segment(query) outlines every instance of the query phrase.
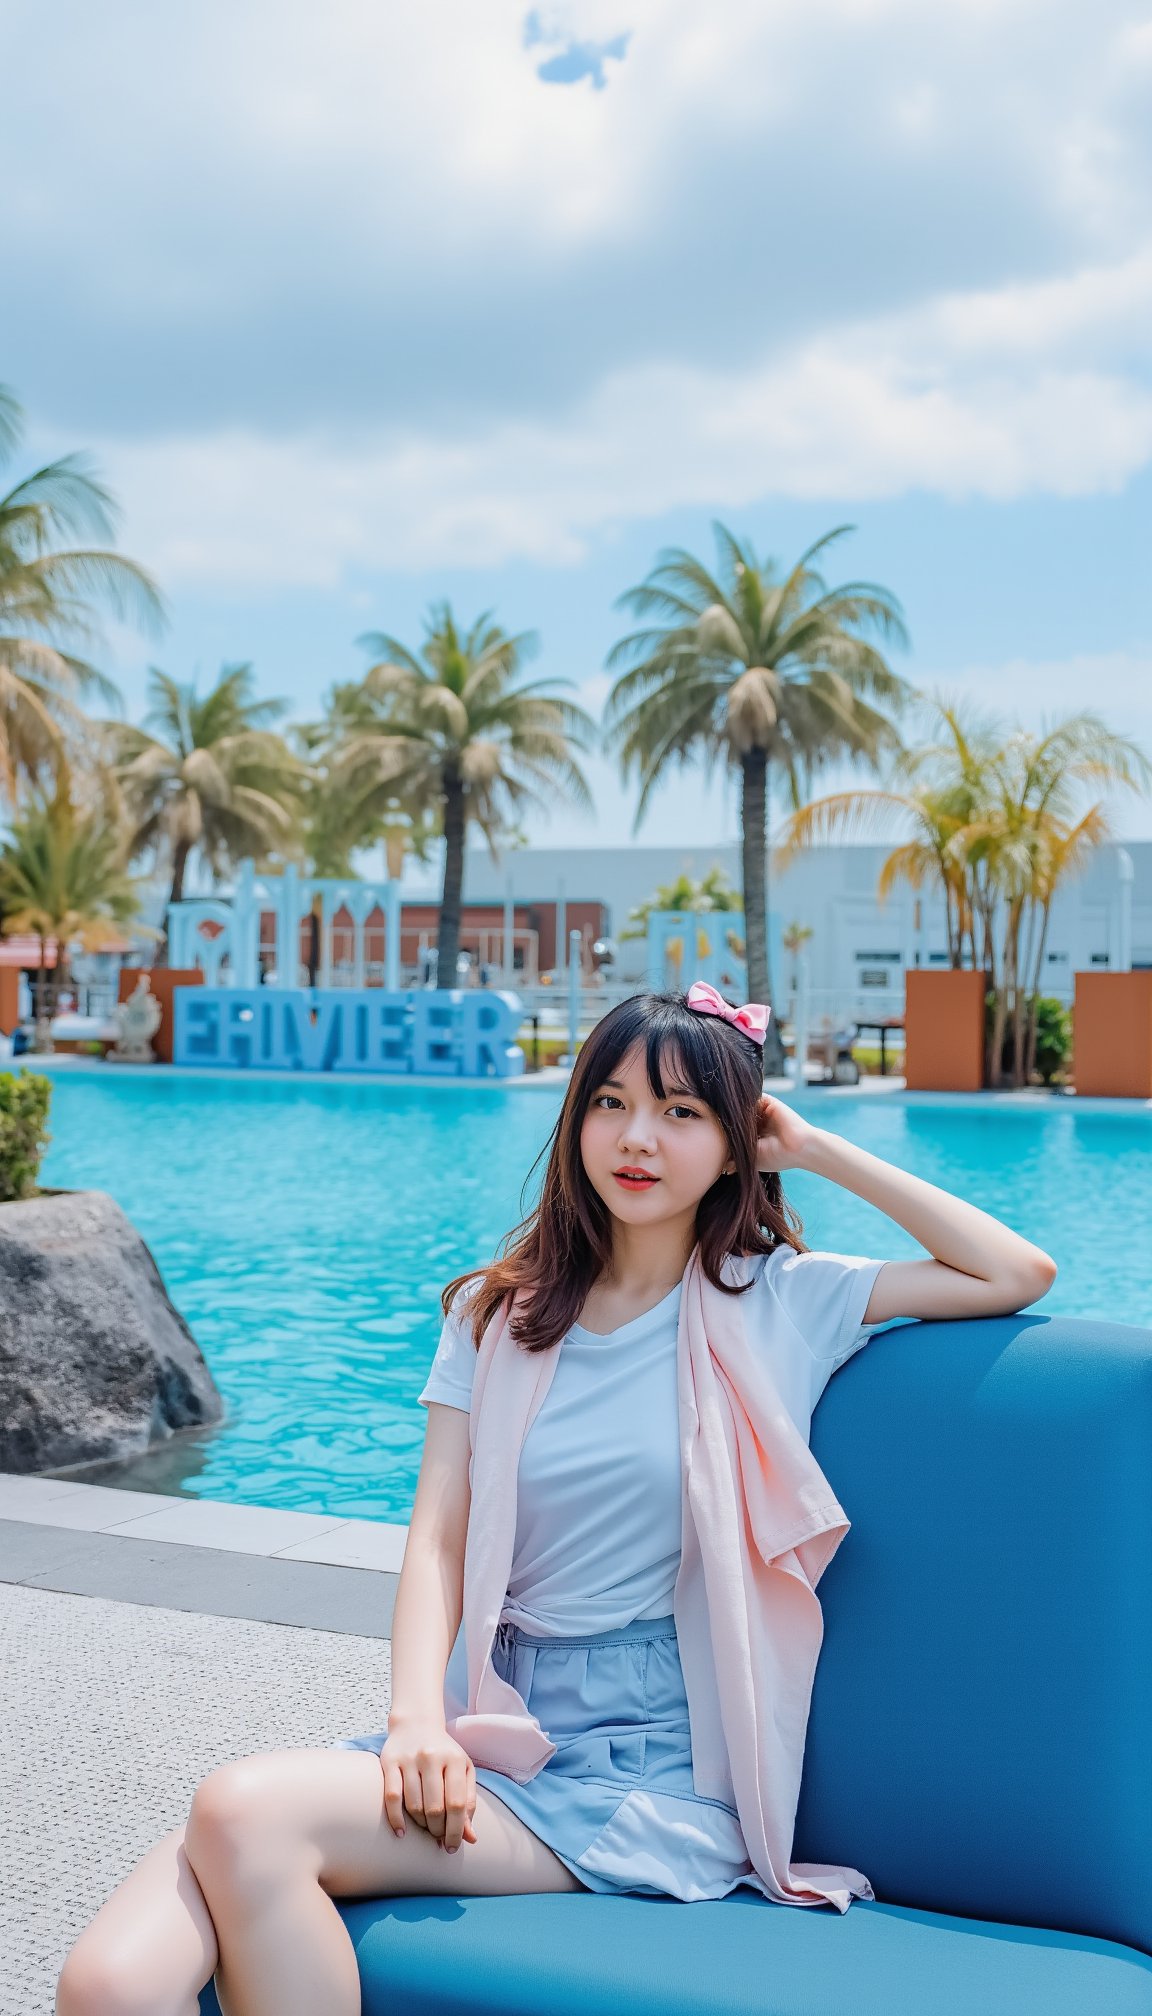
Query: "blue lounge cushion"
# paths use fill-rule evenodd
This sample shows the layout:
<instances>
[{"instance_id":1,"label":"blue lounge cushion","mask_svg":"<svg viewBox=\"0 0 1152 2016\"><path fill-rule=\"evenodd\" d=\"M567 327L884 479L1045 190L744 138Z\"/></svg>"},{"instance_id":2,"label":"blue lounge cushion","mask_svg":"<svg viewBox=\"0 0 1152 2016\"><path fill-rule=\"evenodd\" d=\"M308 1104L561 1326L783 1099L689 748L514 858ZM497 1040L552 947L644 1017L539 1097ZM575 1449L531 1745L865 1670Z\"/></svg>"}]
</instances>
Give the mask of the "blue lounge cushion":
<instances>
[{"instance_id":1,"label":"blue lounge cushion","mask_svg":"<svg viewBox=\"0 0 1152 2016\"><path fill-rule=\"evenodd\" d=\"M880 1900L985 1919L1059 1928L1152 1949L1152 1331L1109 1322L1023 1314L1003 1318L907 1325L879 1334L832 1379L813 1420L812 1446L853 1525L819 1584L826 1629L815 1679L794 1845L794 1859L844 1862L867 1873Z\"/></svg>"},{"instance_id":2,"label":"blue lounge cushion","mask_svg":"<svg viewBox=\"0 0 1152 2016\"><path fill-rule=\"evenodd\" d=\"M1061 1932L997 1924L857 1899L843 1916L828 1907L781 1907L747 1890L714 1902L598 1895L424 1896L337 1904L356 1949L363 1988L362 2016L623 2016L907 2016L1148 2016L1152 2008L1152 1958L1110 1942ZM210 1988L200 1997L201 2016L221 2016Z\"/></svg>"},{"instance_id":3,"label":"blue lounge cushion","mask_svg":"<svg viewBox=\"0 0 1152 2016\"><path fill-rule=\"evenodd\" d=\"M458 2012L564 2016L703 2016L1152 2016L1152 1330L1104 1322L1021 1314L1003 1318L903 1325L878 1334L832 1378L813 1421L812 1448L853 1524L819 1584L826 1631L815 1678L793 1859L848 1864L870 1877L877 1901L853 1901L847 1912L777 1905L746 1889L711 1903L575 1893L337 1900L360 1960L365 2016ZM216 1997L205 1990L202 2016L217 2016Z\"/></svg>"}]
</instances>

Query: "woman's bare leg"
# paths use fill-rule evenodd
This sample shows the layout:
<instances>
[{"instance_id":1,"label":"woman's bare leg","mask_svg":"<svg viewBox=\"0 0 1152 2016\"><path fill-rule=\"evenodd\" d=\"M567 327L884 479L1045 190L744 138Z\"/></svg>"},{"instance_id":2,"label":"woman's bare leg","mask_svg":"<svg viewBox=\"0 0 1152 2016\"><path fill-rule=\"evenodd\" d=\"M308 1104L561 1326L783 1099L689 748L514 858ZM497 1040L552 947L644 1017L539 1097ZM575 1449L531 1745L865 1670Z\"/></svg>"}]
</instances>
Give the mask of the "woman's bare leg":
<instances>
[{"instance_id":1,"label":"woman's bare leg","mask_svg":"<svg viewBox=\"0 0 1152 2016\"><path fill-rule=\"evenodd\" d=\"M221 1766L198 1786L186 1825L158 1844L109 1899L69 1953L59 1983L56 2016L195 2016L198 1992L216 1971L218 1998L227 2016L361 2016L360 1986L354 1951L333 1897L443 1893L497 1894L588 1889L502 1802L478 1785L475 1839L451 1854L408 1815L402 1839L393 1834L383 1809L383 1779L378 1757L366 1752L309 1749L264 1753Z\"/></svg>"},{"instance_id":2,"label":"woman's bare leg","mask_svg":"<svg viewBox=\"0 0 1152 2016\"><path fill-rule=\"evenodd\" d=\"M406 1818L404 1837L394 1836L383 1808L383 1779L378 1757L366 1752L295 1749L242 1759L208 1775L193 1797L186 1838L187 1851L212 1914L221 1953L217 1990L225 2016L316 2016L360 2016L361 1998L355 1951L334 1903L334 1897L465 1892L476 1894L585 1889L558 1858L485 1787L477 1787L476 1840L449 1854L426 1829Z\"/></svg>"},{"instance_id":3,"label":"woman's bare leg","mask_svg":"<svg viewBox=\"0 0 1152 2016\"><path fill-rule=\"evenodd\" d=\"M218 1962L218 1947L210 1913L184 1849L184 1826L179 1826L154 1845L108 1899L69 1950L56 1987L55 2016L169 2016L197 2016L198 1990L211 1978Z\"/></svg>"}]
</instances>

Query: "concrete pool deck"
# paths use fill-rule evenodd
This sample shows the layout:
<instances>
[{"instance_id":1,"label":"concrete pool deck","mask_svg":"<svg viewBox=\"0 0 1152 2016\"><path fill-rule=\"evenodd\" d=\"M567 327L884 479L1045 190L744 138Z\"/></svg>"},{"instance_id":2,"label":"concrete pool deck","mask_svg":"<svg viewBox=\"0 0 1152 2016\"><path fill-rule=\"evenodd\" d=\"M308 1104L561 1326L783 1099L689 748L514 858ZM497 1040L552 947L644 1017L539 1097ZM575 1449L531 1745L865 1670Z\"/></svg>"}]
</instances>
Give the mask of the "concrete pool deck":
<instances>
[{"instance_id":1,"label":"concrete pool deck","mask_svg":"<svg viewBox=\"0 0 1152 2016\"><path fill-rule=\"evenodd\" d=\"M382 1638L389 1637L393 1602L408 1526L78 1483L74 1480L0 1473L0 1582L213 1615Z\"/></svg>"},{"instance_id":2,"label":"concrete pool deck","mask_svg":"<svg viewBox=\"0 0 1152 2016\"><path fill-rule=\"evenodd\" d=\"M56 1979L67 1950L110 1893L155 1842L184 1820L195 1786L216 1765L239 1756L282 1748L318 1747L384 1724L391 1692L390 1628L406 1527L0 1473L0 1712L5 1739L0 1755L0 2016L52 2016Z\"/></svg>"}]
</instances>

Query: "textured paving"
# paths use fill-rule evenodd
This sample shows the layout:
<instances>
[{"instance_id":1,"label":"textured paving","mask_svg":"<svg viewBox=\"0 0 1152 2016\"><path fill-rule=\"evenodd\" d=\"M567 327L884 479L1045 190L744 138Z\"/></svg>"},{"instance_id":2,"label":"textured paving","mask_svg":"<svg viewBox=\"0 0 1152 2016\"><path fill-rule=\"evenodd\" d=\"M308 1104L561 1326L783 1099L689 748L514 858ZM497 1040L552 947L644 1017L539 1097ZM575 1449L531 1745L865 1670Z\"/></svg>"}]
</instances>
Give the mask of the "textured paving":
<instances>
[{"instance_id":1,"label":"textured paving","mask_svg":"<svg viewBox=\"0 0 1152 2016\"><path fill-rule=\"evenodd\" d=\"M391 1689L390 1646L383 1637L215 1615L133 1601L0 1582L0 2016L52 2016L58 1970L75 1937L151 1845L185 1817L195 1785L217 1764L252 1752L327 1744L344 1735L383 1726ZM339 1576L342 1571L294 1564L304 1573ZM391 1583L392 1578L360 1575L361 1584ZM149 1552L142 1542L120 1541L119 1547ZM199 1550L170 1548L169 1555L193 1555ZM108 1544L102 1535L69 1537Z\"/></svg>"}]
</instances>

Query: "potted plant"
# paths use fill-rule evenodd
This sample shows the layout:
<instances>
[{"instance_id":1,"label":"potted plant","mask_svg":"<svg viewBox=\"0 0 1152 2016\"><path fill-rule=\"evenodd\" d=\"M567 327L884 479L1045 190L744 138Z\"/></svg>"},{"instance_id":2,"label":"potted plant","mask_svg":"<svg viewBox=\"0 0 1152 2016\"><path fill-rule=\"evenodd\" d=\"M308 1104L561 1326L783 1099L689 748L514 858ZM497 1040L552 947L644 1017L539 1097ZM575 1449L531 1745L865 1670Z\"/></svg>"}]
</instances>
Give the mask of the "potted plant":
<instances>
[{"instance_id":1,"label":"potted plant","mask_svg":"<svg viewBox=\"0 0 1152 2016\"><path fill-rule=\"evenodd\" d=\"M1027 1086L1037 1065L1041 978L1053 897L1112 833L1101 802L1078 812L1074 794L1081 783L1141 789L1152 783L1152 764L1135 744L1110 732L1098 715L1081 711L1040 737L987 720L969 722L956 707L934 699L935 732L931 739L896 754L889 788L833 794L802 807L785 823L777 864L784 866L800 848L888 824L895 814L911 821L913 833L883 862L876 895L882 904L897 882L937 891L944 903L948 964L944 969L914 968L906 971L906 1082L910 1087L948 1089ZM992 993L992 1011L985 1022L985 991Z\"/></svg>"}]
</instances>

